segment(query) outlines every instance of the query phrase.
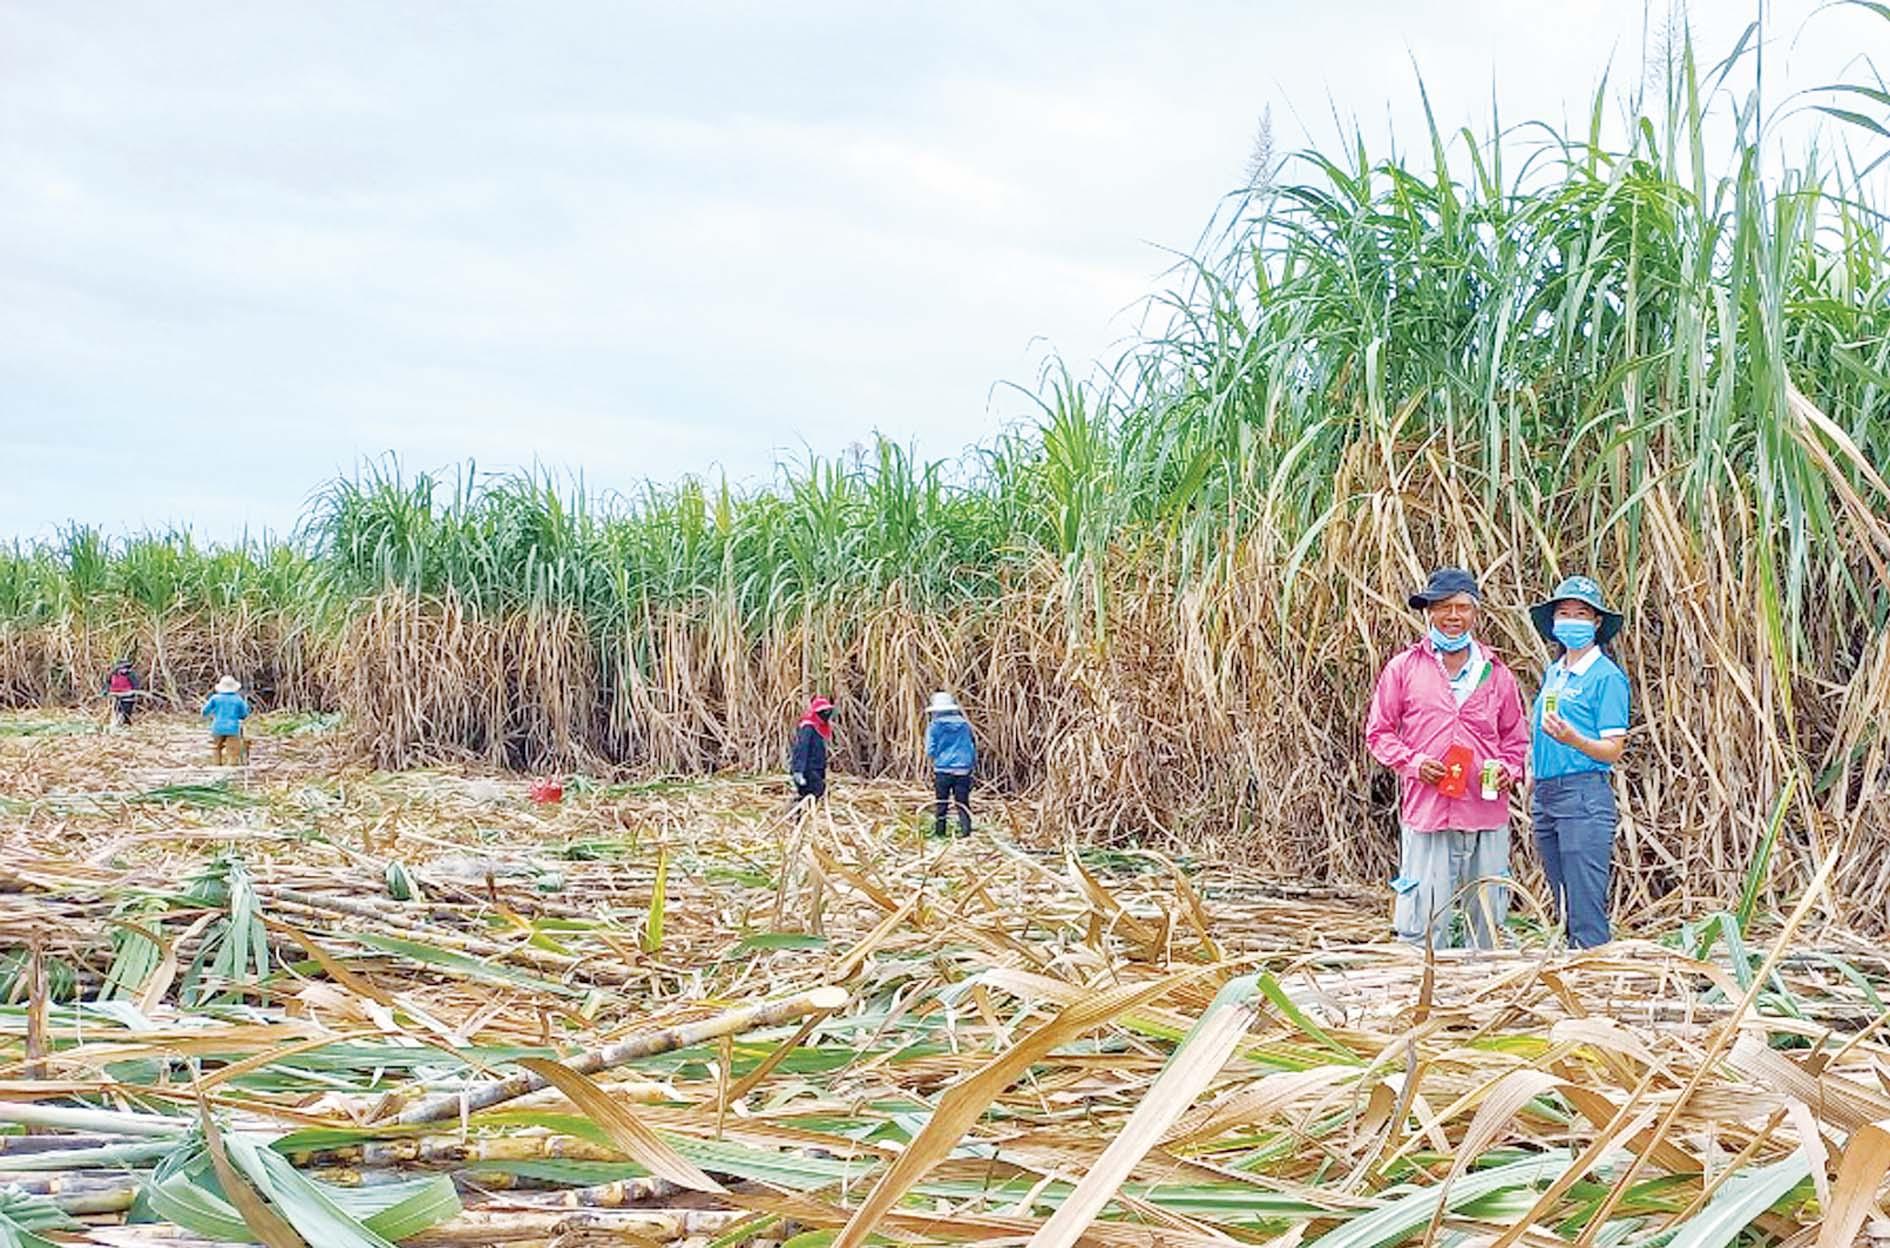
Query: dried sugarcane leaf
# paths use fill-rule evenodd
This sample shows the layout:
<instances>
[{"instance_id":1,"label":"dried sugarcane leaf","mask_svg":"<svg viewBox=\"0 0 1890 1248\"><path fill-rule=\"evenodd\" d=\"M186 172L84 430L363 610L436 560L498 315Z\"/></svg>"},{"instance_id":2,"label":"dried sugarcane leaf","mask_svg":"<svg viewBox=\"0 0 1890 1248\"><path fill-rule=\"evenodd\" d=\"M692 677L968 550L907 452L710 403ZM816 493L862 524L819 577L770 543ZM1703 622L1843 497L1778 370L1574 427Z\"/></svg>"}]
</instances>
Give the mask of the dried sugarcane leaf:
<instances>
[{"instance_id":1,"label":"dried sugarcane leaf","mask_svg":"<svg viewBox=\"0 0 1890 1248\"><path fill-rule=\"evenodd\" d=\"M1028 1248L1071 1248L1134 1169L1232 1058L1255 1017L1256 977L1249 976L1224 986L1194 1030L1183 1041L1122 1128L1069 1195L1031 1239Z\"/></svg>"},{"instance_id":2,"label":"dried sugarcane leaf","mask_svg":"<svg viewBox=\"0 0 1890 1248\"><path fill-rule=\"evenodd\" d=\"M652 1173L691 1190L720 1193L726 1189L692 1163L685 1159L592 1079L557 1062L538 1058L521 1058L518 1064L544 1078L572 1101L589 1118L603 1129L613 1144Z\"/></svg>"},{"instance_id":3,"label":"dried sugarcane leaf","mask_svg":"<svg viewBox=\"0 0 1890 1248\"><path fill-rule=\"evenodd\" d=\"M1148 982L1113 987L1068 1006L942 1095L930 1119L882 1177L834 1241L833 1248L858 1248L884 1217L931 1166L944 1158L1002 1091L1030 1066L1059 1044L1112 1021L1119 1014L1155 1000L1199 975L1200 971L1184 971Z\"/></svg>"},{"instance_id":4,"label":"dried sugarcane leaf","mask_svg":"<svg viewBox=\"0 0 1890 1248\"><path fill-rule=\"evenodd\" d=\"M1482 1157L1495 1138L1524 1107L1545 1093L1559 1086L1564 1081L1545 1071L1524 1069L1511 1072L1500 1079L1487 1091L1476 1114L1455 1146L1453 1164L1440 1185L1446 1190L1459 1179L1473 1162ZM1427 1243L1436 1238L1446 1207L1441 1199L1437 1204L1426 1232Z\"/></svg>"},{"instance_id":5,"label":"dried sugarcane leaf","mask_svg":"<svg viewBox=\"0 0 1890 1248\"><path fill-rule=\"evenodd\" d=\"M1865 1221L1878 1210L1877 1193L1886 1173L1890 1173L1890 1120L1867 1124L1853 1132L1845 1145L1817 1241L1817 1248L1847 1248L1854 1243Z\"/></svg>"},{"instance_id":6,"label":"dried sugarcane leaf","mask_svg":"<svg viewBox=\"0 0 1890 1248\"><path fill-rule=\"evenodd\" d=\"M239 1174L227 1155L221 1134L206 1104L201 1104L201 1119L206 1148L224 1196L239 1215L243 1223L266 1248L309 1248L304 1240L283 1216L270 1206L246 1178Z\"/></svg>"}]
</instances>

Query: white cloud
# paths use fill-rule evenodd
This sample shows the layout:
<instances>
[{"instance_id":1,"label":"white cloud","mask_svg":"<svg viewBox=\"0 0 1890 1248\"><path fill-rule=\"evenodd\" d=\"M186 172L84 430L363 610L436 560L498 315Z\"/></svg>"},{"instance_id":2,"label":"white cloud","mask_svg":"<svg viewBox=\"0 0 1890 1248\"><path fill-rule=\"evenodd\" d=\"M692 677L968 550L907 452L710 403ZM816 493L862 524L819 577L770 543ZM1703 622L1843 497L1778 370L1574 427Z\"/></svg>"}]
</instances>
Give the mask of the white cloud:
<instances>
[{"instance_id":1,"label":"white cloud","mask_svg":"<svg viewBox=\"0 0 1890 1248\"><path fill-rule=\"evenodd\" d=\"M363 0L310 8L152 6L101 22L61 4L14 5L0 43L0 445L20 467L0 492L0 533L39 532L71 516L122 526L191 520L201 532L288 525L319 478L390 447L425 468L476 454L487 467L538 461L581 469L599 489L724 465L738 478L765 477L778 450L837 450L878 430L950 457L1022 406L988 398L994 381L1032 379L1046 339L1075 361L1114 354L1134 304L1196 235L1243 166L1258 113L1271 104L1283 149L1330 137L1329 111L1360 120L1378 153L1390 118L1407 150L1423 142L1410 61L1421 65L1441 125L1484 127L1493 75L1507 121L1581 114L1611 52L1618 81L1639 65L1641 0L1599 0L1521 10L1507 0L1337 0L1329 4L874 6L463 5L397 10ZM1797 82L1825 81L1854 50L1841 16L1775 48ZM1731 45L1741 5L1722 5L1699 23L1703 54ZM98 471L124 453L137 457L131 474Z\"/></svg>"}]
</instances>

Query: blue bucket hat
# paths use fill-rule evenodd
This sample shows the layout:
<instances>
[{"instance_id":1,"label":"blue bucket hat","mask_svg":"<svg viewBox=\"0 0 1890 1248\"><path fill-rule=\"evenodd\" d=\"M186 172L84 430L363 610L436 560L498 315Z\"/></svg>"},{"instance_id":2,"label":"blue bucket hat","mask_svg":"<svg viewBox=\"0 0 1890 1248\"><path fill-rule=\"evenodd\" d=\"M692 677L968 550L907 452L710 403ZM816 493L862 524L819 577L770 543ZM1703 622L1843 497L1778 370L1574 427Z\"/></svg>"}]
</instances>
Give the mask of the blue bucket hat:
<instances>
[{"instance_id":1,"label":"blue bucket hat","mask_svg":"<svg viewBox=\"0 0 1890 1248\"><path fill-rule=\"evenodd\" d=\"M1424 587L1411 595L1407 603L1413 610L1422 610L1460 594L1468 594L1481 603L1482 596L1475 579L1468 571L1458 568L1441 568L1432 572Z\"/></svg>"},{"instance_id":2,"label":"blue bucket hat","mask_svg":"<svg viewBox=\"0 0 1890 1248\"><path fill-rule=\"evenodd\" d=\"M1605 646L1618 634L1623 624L1623 616L1606 605L1598 582L1586 576L1572 576L1563 580L1548 599L1530 608L1531 619L1537 631L1544 639L1557 644L1553 631L1555 606L1562 601L1580 602L1594 609L1601 617L1597 632L1597 642Z\"/></svg>"}]
</instances>

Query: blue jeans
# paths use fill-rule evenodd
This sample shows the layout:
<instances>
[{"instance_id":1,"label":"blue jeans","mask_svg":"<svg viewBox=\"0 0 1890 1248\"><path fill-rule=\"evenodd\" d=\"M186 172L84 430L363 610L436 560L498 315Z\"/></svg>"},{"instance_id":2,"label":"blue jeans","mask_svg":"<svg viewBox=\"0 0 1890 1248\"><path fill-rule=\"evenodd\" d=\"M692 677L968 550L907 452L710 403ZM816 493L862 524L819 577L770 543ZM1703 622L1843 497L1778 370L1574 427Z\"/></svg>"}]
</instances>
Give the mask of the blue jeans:
<instances>
[{"instance_id":1,"label":"blue jeans","mask_svg":"<svg viewBox=\"0 0 1890 1248\"><path fill-rule=\"evenodd\" d=\"M1608 772L1585 772L1535 781L1531 804L1534 835L1557 911L1565 923L1570 947L1589 948L1609 942L1608 904L1612 849L1618 814Z\"/></svg>"}]
</instances>

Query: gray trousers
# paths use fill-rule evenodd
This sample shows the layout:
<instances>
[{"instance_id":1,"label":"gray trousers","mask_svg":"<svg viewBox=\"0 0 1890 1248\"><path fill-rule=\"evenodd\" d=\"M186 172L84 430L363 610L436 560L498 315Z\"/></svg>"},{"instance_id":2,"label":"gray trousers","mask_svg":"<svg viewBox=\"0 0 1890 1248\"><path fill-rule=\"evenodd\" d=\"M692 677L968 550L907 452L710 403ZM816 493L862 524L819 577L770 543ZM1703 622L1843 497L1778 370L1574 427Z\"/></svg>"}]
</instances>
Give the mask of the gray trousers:
<instances>
[{"instance_id":1,"label":"gray trousers","mask_svg":"<svg viewBox=\"0 0 1890 1248\"><path fill-rule=\"evenodd\" d=\"M1423 947L1428 936L1433 948L1450 948L1453 942L1453 915L1460 909L1465 915L1469 938L1477 948L1492 949L1507 917L1509 898L1508 886L1488 884L1466 889L1472 881L1487 877L1508 878L1509 827L1475 831L1424 831L1401 826L1400 880L1394 881L1396 896L1394 926L1399 939ZM1451 902L1460 889L1466 891Z\"/></svg>"},{"instance_id":2,"label":"gray trousers","mask_svg":"<svg viewBox=\"0 0 1890 1248\"><path fill-rule=\"evenodd\" d=\"M1531 801L1534 836L1557 912L1565 924L1570 947L1593 948L1610 940L1608 909L1612 851L1618 812L1608 773L1593 771L1535 781Z\"/></svg>"}]
</instances>

